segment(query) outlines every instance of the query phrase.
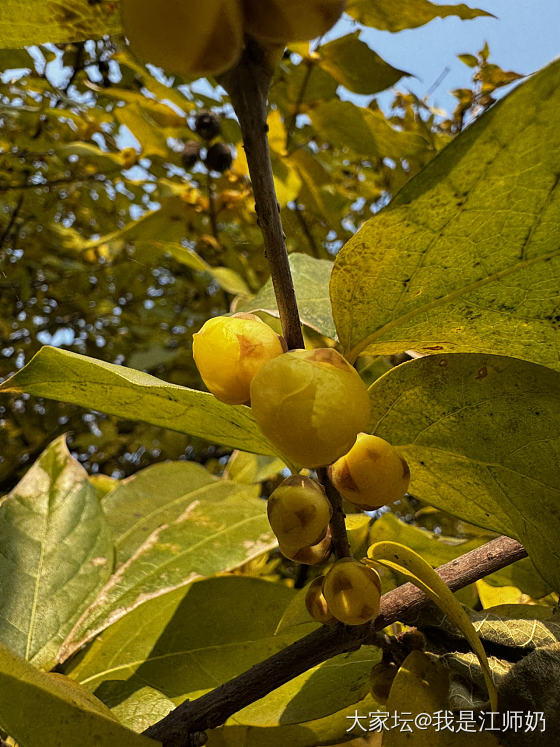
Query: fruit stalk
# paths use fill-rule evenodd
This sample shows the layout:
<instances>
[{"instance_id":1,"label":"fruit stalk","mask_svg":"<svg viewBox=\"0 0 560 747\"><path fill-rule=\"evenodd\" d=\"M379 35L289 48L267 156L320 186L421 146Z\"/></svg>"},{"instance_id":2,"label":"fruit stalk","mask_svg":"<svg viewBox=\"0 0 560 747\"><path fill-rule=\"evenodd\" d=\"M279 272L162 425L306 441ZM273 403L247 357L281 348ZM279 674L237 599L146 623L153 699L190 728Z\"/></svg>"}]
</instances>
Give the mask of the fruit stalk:
<instances>
[{"instance_id":1,"label":"fruit stalk","mask_svg":"<svg viewBox=\"0 0 560 747\"><path fill-rule=\"evenodd\" d=\"M356 650L363 645L380 645L379 631L396 621L413 622L422 608L429 603L428 597L411 583L407 583L383 595L381 599L380 614L373 622L353 627L341 625L323 626L238 676L197 699L180 705L163 719L146 730L144 734L162 742L163 747L182 747L188 733L214 728L222 724L233 714L307 670L339 654ZM452 591L456 591L528 555L519 541L501 536L449 562L436 570Z\"/></svg>"},{"instance_id":2,"label":"fruit stalk","mask_svg":"<svg viewBox=\"0 0 560 747\"><path fill-rule=\"evenodd\" d=\"M332 543L333 551L337 559L347 557L351 557L351 553L345 523L345 515L342 508L342 502L341 497L330 481L326 467L320 467L317 471L318 478L325 490L333 511L330 523L333 538Z\"/></svg>"},{"instance_id":3,"label":"fruit stalk","mask_svg":"<svg viewBox=\"0 0 560 747\"><path fill-rule=\"evenodd\" d=\"M304 348L301 326L280 216L280 212L275 190L267 134L267 98L274 67L267 57L267 51L249 36L242 56L237 66L217 78L229 95L241 128L246 156L253 188L258 224L264 237L265 253L269 264L284 337L289 349Z\"/></svg>"}]
</instances>

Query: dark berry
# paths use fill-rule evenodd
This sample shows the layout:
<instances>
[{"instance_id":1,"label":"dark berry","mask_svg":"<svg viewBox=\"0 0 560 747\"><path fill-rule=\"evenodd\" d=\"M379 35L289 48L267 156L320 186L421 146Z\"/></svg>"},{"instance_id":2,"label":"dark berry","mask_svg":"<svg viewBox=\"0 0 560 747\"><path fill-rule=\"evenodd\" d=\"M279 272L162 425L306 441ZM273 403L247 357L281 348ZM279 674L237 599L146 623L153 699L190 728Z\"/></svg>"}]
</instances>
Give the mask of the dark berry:
<instances>
[{"instance_id":1,"label":"dark berry","mask_svg":"<svg viewBox=\"0 0 560 747\"><path fill-rule=\"evenodd\" d=\"M233 160L231 149L225 143L217 143L208 148L204 162L207 168L214 171L223 172L231 167Z\"/></svg>"},{"instance_id":2,"label":"dark berry","mask_svg":"<svg viewBox=\"0 0 560 747\"><path fill-rule=\"evenodd\" d=\"M221 133L221 126L219 118L214 112L205 110L197 113L195 120L195 131L203 138L208 141L211 140Z\"/></svg>"},{"instance_id":3,"label":"dark berry","mask_svg":"<svg viewBox=\"0 0 560 747\"><path fill-rule=\"evenodd\" d=\"M196 141L190 140L185 143L181 157L182 164L185 170L189 170L198 162L200 155L200 144Z\"/></svg>"}]
</instances>

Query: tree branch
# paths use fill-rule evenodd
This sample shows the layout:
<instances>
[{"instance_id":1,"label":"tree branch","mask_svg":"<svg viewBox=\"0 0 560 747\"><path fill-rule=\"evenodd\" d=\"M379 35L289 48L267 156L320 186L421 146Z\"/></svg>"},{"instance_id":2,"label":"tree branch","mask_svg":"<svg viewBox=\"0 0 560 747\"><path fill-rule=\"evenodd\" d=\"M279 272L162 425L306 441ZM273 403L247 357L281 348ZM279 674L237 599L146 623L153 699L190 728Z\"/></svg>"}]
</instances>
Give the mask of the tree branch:
<instances>
[{"instance_id":1,"label":"tree branch","mask_svg":"<svg viewBox=\"0 0 560 747\"><path fill-rule=\"evenodd\" d=\"M330 481L326 467L321 467L317 469L318 477L325 490L328 499L331 505L333 512L330 524L332 535L332 544L335 555L337 559L351 556L345 521L345 515L342 508L342 500L340 495Z\"/></svg>"},{"instance_id":2,"label":"tree branch","mask_svg":"<svg viewBox=\"0 0 560 747\"><path fill-rule=\"evenodd\" d=\"M284 336L289 349L304 348L301 326L280 216L280 212L275 190L267 134L267 98L273 71L265 52L256 41L248 37L242 58L236 67L221 76L219 80L228 93L240 124L255 200L255 207L265 246L265 254L268 260Z\"/></svg>"},{"instance_id":3,"label":"tree branch","mask_svg":"<svg viewBox=\"0 0 560 747\"><path fill-rule=\"evenodd\" d=\"M194 701L185 702L143 733L161 741L164 747L186 747L189 734L220 726L233 714L307 670L339 654L356 650L365 644L374 645L378 639L378 631L396 621L413 622L420 609L430 601L426 595L409 582L383 595L379 615L372 623L353 627L340 624L322 627L210 692ZM527 556L525 549L517 540L502 536L453 560L436 570L451 590L455 591L508 565Z\"/></svg>"}]
</instances>

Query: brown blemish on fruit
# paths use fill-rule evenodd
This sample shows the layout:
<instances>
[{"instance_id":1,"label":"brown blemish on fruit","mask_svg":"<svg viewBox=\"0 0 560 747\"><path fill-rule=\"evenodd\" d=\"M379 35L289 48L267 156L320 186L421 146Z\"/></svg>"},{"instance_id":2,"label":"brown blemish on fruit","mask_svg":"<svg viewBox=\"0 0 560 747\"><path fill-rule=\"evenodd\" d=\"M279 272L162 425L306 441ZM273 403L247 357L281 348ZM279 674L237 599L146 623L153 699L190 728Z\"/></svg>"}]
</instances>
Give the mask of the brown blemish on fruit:
<instances>
[{"instance_id":1,"label":"brown blemish on fruit","mask_svg":"<svg viewBox=\"0 0 560 747\"><path fill-rule=\"evenodd\" d=\"M344 573L339 573L335 575L332 584L332 590L333 594L338 594L352 589L353 587L351 582Z\"/></svg>"},{"instance_id":2,"label":"brown blemish on fruit","mask_svg":"<svg viewBox=\"0 0 560 747\"><path fill-rule=\"evenodd\" d=\"M370 461L374 461L378 460L381 456L380 452L374 449L366 449L366 453Z\"/></svg>"},{"instance_id":3,"label":"brown blemish on fruit","mask_svg":"<svg viewBox=\"0 0 560 747\"><path fill-rule=\"evenodd\" d=\"M241 357L248 357L254 354L255 350L260 347L261 347L261 343L256 343L249 338L244 335L237 335Z\"/></svg>"},{"instance_id":4,"label":"brown blemish on fruit","mask_svg":"<svg viewBox=\"0 0 560 747\"><path fill-rule=\"evenodd\" d=\"M294 515L298 520L303 528L310 523L313 519L316 513L316 509L314 505L308 505L294 512Z\"/></svg>"},{"instance_id":5,"label":"brown blemish on fruit","mask_svg":"<svg viewBox=\"0 0 560 747\"><path fill-rule=\"evenodd\" d=\"M312 355L310 355L309 360L320 363L327 363L343 370L348 370L349 365L335 350L328 348L320 348L312 351Z\"/></svg>"},{"instance_id":6,"label":"brown blemish on fruit","mask_svg":"<svg viewBox=\"0 0 560 747\"><path fill-rule=\"evenodd\" d=\"M359 492L359 489L352 476L349 469L345 461L342 467L338 472L337 479L337 484L344 490L355 492Z\"/></svg>"},{"instance_id":7,"label":"brown blemish on fruit","mask_svg":"<svg viewBox=\"0 0 560 747\"><path fill-rule=\"evenodd\" d=\"M479 369L475 378L476 380L480 380L484 378L488 375L488 372L486 366L484 366Z\"/></svg>"},{"instance_id":8,"label":"brown blemish on fruit","mask_svg":"<svg viewBox=\"0 0 560 747\"><path fill-rule=\"evenodd\" d=\"M402 457L398 457L400 458L403 469L403 476L402 474L403 479L406 479L410 477L410 471L409 466L405 459Z\"/></svg>"}]
</instances>

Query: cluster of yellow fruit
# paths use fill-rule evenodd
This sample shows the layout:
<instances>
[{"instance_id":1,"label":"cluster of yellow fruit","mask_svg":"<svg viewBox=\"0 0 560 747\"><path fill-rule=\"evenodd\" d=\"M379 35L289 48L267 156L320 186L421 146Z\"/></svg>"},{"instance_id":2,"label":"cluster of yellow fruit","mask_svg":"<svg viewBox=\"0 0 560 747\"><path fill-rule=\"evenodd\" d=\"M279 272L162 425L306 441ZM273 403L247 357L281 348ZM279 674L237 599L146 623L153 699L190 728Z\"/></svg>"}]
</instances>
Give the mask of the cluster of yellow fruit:
<instances>
[{"instance_id":1,"label":"cluster of yellow fruit","mask_svg":"<svg viewBox=\"0 0 560 747\"><path fill-rule=\"evenodd\" d=\"M330 481L343 497L360 509L371 510L402 498L407 491L410 475L407 463L387 441L363 432L367 428L370 412L369 394L358 373L338 352L329 348L287 351L283 338L254 314L241 313L228 317L219 316L208 320L193 338L193 356L204 383L219 400L229 404L249 404L260 429L285 457L299 466L310 468L329 465ZM321 485L310 477L294 475L284 480L268 498L268 517L282 553L288 558L311 565L323 562L330 556L332 506ZM324 578L316 579L310 586L307 597L307 607L315 619L325 622L335 619L350 625L362 624L376 616L379 607L380 587L378 574L366 564L345 557L334 564Z\"/></svg>"},{"instance_id":2,"label":"cluster of yellow fruit","mask_svg":"<svg viewBox=\"0 0 560 747\"><path fill-rule=\"evenodd\" d=\"M285 46L286 42L310 40L325 33L338 20L344 9L346 0L229 0L120 0L123 29L133 52L146 61L183 76L216 75L234 66L240 58L244 45L244 35L248 34L267 46Z\"/></svg>"}]
</instances>

